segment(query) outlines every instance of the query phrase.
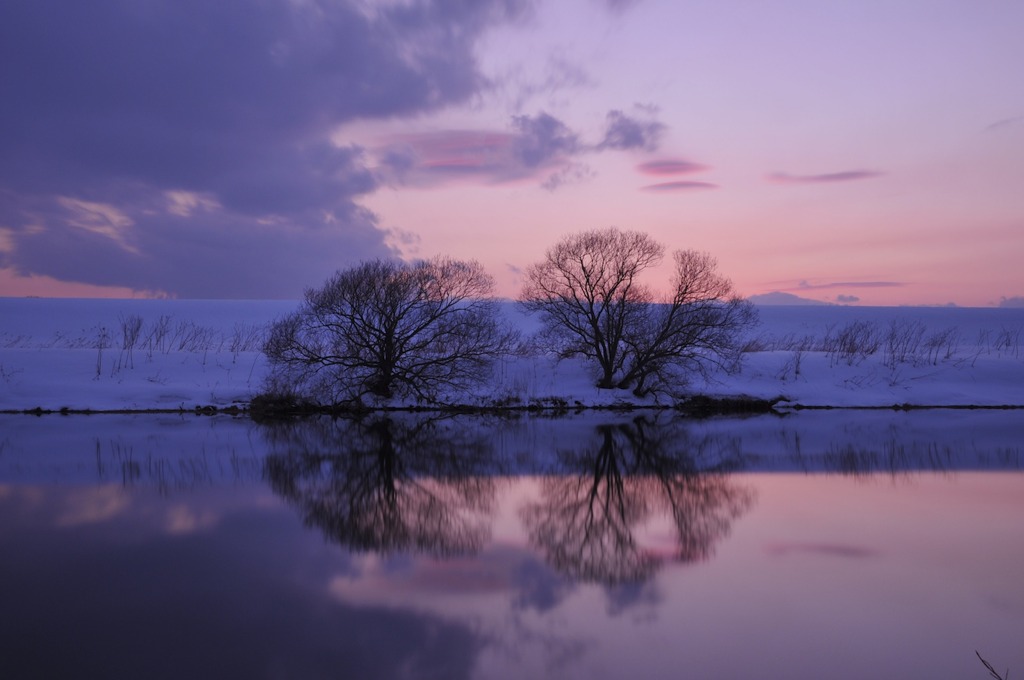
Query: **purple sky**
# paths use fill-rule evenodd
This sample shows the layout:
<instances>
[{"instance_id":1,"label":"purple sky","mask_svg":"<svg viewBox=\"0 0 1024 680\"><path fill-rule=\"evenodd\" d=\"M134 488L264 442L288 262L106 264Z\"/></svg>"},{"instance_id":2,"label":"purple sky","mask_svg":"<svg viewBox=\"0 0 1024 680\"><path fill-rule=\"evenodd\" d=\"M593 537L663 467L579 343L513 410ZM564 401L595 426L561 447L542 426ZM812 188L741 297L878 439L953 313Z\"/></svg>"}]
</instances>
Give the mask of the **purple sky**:
<instances>
[{"instance_id":1,"label":"purple sky","mask_svg":"<svg viewBox=\"0 0 1024 680\"><path fill-rule=\"evenodd\" d=\"M647 231L670 247L709 250L744 295L783 291L814 299L863 304L998 304L1024 296L1024 90L1019 81L1024 57L1024 4L1013 0L898 0L739 2L456 0L378 2L310 0L4 0L0 10L0 295L106 295L167 294L182 297L295 297L339 268L376 256L426 257L439 253L480 260L498 281L499 294L515 296L521 271L565 233L611 225Z\"/></svg>"}]
</instances>

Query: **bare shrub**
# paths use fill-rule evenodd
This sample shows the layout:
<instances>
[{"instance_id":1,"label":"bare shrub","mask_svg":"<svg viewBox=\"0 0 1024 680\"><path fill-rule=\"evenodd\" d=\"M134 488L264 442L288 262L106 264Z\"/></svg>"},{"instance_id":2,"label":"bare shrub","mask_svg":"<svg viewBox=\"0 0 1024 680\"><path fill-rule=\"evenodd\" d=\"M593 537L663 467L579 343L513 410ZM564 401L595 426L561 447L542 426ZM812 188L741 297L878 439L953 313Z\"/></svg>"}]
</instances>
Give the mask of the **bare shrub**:
<instances>
[{"instance_id":1,"label":"bare shrub","mask_svg":"<svg viewBox=\"0 0 1024 680\"><path fill-rule=\"evenodd\" d=\"M744 341L739 351L744 354L755 353L770 351L775 338L769 335L761 334L755 337L751 337Z\"/></svg>"},{"instance_id":2,"label":"bare shrub","mask_svg":"<svg viewBox=\"0 0 1024 680\"><path fill-rule=\"evenodd\" d=\"M143 347L147 350L148 355L151 357L154 352L166 353L170 350L169 340L171 329L171 317L168 315L161 315L150 327L149 331L143 343Z\"/></svg>"},{"instance_id":3,"label":"bare shrub","mask_svg":"<svg viewBox=\"0 0 1024 680\"><path fill-rule=\"evenodd\" d=\"M108 331L105 326L100 326L97 330L97 334L95 344L97 351L97 358L95 379L99 379L102 373L103 351L110 346L110 336Z\"/></svg>"},{"instance_id":4,"label":"bare shrub","mask_svg":"<svg viewBox=\"0 0 1024 680\"><path fill-rule=\"evenodd\" d=\"M798 335L794 333L790 333L780 336L774 337L770 336L764 341L765 347L765 351L783 351L802 352L815 351L818 342L814 336L808 334L802 335Z\"/></svg>"},{"instance_id":5,"label":"bare shrub","mask_svg":"<svg viewBox=\"0 0 1024 680\"><path fill-rule=\"evenodd\" d=\"M0 334L0 347L7 349L30 346L31 336L26 334L21 334L17 335L4 333L5 334Z\"/></svg>"},{"instance_id":6,"label":"bare shrub","mask_svg":"<svg viewBox=\"0 0 1024 680\"><path fill-rule=\"evenodd\" d=\"M883 364L891 369L895 369L898 365L907 363L916 364L923 339L926 329L923 323L919 321L892 320L885 338L885 347Z\"/></svg>"},{"instance_id":7,"label":"bare shrub","mask_svg":"<svg viewBox=\"0 0 1024 680\"><path fill-rule=\"evenodd\" d=\"M228 341L228 348L236 360L239 353L246 352L257 351L261 349L266 339L266 328L261 324L236 323L233 328L231 335Z\"/></svg>"},{"instance_id":8,"label":"bare shrub","mask_svg":"<svg viewBox=\"0 0 1024 680\"><path fill-rule=\"evenodd\" d=\"M785 362L775 376L781 380L788 380L791 374L794 380L801 376L802 362L804 352L800 350L795 350L789 359Z\"/></svg>"},{"instance_id":9,"label":"bare shrub","mask_svg":"<svg viewBox=\"0 0 1024 680\"><path fill-rule=\"evenodd\" d=\"M957 354L961 340L961 335L959 329L951 327L942 331L936 332L930 335L924 340L923 347L928 362L934 365L938 364L940 360L948 360L953 358Z\"/></svg>"},{"instance_id":10,"label":"bare shrub","mask_svg":"<svg viewBox=\"0 0 1024 680\"><path fill-rule=\"evenodd\" d=\"M1000 355L1005 354L1019 358L1022 331L1022 327L1009 327L1003 326L992 338L991 350Z\"/></svg>"},{"instance_id":11,"label":"bare shrub","mask_svg":"<svg viewBox=\"0 0 1024 680\"><path fill-rule=\"evenodd\" d=\"M122 355L119 359L119 363L123 362L134 369L134 358L133 353L139 339L143 325L143 319L137 315L119 315L119 321L122 339Z\"/></svg>"},{"instance_id":12,"label":"bare shrub","mask_svg":"<svg viewBox=\"0 0 1024 680\"><path fill-rule=\"evenodd\" d=\"M876 353L880 349L882 342L881 334L874 323L858 319L837 330L832 325L828 328L822 342L823 351L828 355L831 366L841 361L849 365L853 365Z\"/></svg>"},{"instance_id":13,"label":"bare shrub","mask_svg":"<svg viewBox=\"0 0 1024 680\"><path fill-rule=\"evenodd\" d=\"M218 333L212 328L203 326L191 321L180 321L174 329L170 346L178 351L199 352L218 348Z\"/></svg>"},{"instance_id":14,"label":"bare shrub","mask_svg":"<svg viewBox=\"0 0 1024 680\"><path fill-rule=\"evenodd\" d=\"M9 369L5 368L1 362L0 365L0 380L6 383L9 383L12 377L20 373L24 373L24 369Z\"/></svg>"}]
</instances>

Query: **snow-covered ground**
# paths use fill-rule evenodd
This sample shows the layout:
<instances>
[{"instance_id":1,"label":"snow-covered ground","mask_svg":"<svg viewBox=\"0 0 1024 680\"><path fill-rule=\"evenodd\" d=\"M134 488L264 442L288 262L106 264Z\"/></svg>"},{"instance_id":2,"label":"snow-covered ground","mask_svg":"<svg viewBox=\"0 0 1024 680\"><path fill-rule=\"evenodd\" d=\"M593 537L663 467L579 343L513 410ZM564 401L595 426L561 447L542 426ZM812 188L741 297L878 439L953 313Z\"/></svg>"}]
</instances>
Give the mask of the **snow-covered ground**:
<instances>
[{"instance_id":1,"label":"snow-covered ground","mask_svg":"<svg viewBox=\"0 0 1024 680\"><path fill-rule=\"evenodd\" d=\"M267 324L297 307L292 301L83 300L0 298L0 410L101 410L190 409L200 406L243 405L260 390L267 367L259 348ZM761 324L752 334L740 369L692 382L689 391L720 396L784 397L785 403L811 406L972 405L1024 405L1024 309L960 308L774 307L760 307ZM461 401L477 404L608 405L623 402L651 404L654 399L638 400L626 391L596 389L589 366L575 359L559 362L545 356L515 356L498 362L492 382ZM505 312L526 334L536 329L536 323L509 304ZM140 331L130 352L124 345L134 321Z\"/></svg>"}]
</instances>

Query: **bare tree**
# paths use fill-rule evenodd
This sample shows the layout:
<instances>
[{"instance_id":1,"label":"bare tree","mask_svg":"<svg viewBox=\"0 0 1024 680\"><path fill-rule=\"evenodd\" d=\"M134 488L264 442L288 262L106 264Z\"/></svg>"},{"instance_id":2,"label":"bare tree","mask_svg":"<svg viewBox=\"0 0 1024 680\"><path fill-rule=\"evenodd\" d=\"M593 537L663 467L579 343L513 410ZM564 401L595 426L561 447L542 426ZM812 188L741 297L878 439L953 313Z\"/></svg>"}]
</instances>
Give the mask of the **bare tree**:
<instances>
[{"instance_id":1,"label":"bare tree","mask_svg":"<svg viewBox=\"0 0 1024 680\"><path fill-rule=\"evenodd\" d=\"M706 374L710 368L730 368L738 360L743 332L758 322L753 304L734 295L730 280L717 273L717 261L708 254L691 250L679 250L673 254L675 266L669 300L657 303L643 302L644 313L637 315L641 320L624 339L630 359L629 367L621 382L623 387L634 386L634 392L642 395L650 389L681 379L680 370Z\"/></svg>"},{"instance_id":2,"label":"bare tree","mask_svg":"<svg viewBox=\"0 0 1024 680\"><path fill-rule=\"evenodd\" d=\"M487 378L493 360L510 349L516 335L500 321L496 303L491 296L493 282L478 263L436 258L411 264L384 260L369 261L336 274L321 288L307 290L301 309L274 324L263 350L271 362L271 387L283 388L332 403L358 399L368 394L378 397L408 396L436 402L445 390L463 390Z\"/></svg>"},{"instance_id":3,"label":"bare tree","mask_svg":"<svg viewBox=\"0 0 1024 680\"><path fill-rule=\"evenodd\" d=\"M545 336L562 356L582 355L597 362L601 372L598 387L613 388L626 361L625 337L635 325L650 294L637 280L638 275L661 260L664 248L644 233L607 228L579 233L566 238L547 251L544 260L528 269L520 302L528 312L540 313Z\"/></svg>"},{"instance_id":4,"label":"bare tree","mask_svg":"<svg viewBox=\"0 0 1024 680\"><path fill-rule=\"evenodd\" d=\"M581 355L597 362L601 374L597 384L601 388L631 388L640 396L683 380L687 371L705 372L714 367L728 367L737 359L742 332L757 322L753 305L735 296L730 281L717 273L717 262L708 254L685 249L674 253L674 272L670 294L657 296L638 281L644 271L660 263L664 248L644 233L607 228L569 236L548 251L544 260L528 269L521 303L528 312L539 313L544 329L541 335L560 356Z\"/></svg>"}]
</instances>

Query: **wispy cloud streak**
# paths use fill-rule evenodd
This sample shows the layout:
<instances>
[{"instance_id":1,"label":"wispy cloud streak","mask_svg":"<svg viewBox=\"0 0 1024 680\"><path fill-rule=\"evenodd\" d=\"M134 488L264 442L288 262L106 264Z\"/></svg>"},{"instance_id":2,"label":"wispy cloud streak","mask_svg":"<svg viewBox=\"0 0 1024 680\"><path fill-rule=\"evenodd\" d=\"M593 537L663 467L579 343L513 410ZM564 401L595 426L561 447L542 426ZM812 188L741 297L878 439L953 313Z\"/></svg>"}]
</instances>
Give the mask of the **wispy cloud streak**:
<instances>
[{"instance_id":1,"label":"wispy cloud streak","mask_svg":"<svg viewBox=\"0 0 1024 680\"><path fill-rule=\"evenodd\" d=\"M713 183L696 181L673 181L644 186L640 189L644 191L656 193L670 193L687 192L697 190L702 190L717 189L718 185Z\"/></svg>"},{"instance_id":2,"label":"wispy cloud streak","mask_svg":"<svg viewBox=\"0 0 1024 680\"><path fill-rule=\"evenodd\" d=\"M986 132L992 132L1005 130L1010 128L1024 126L1024 115L1006 118L996 121L989 125L985 129Z\"/></svg>"},{"instance_id":3,"label":"wispy cloud streak","mask_svg":"<svg viewBox=\"0 0 1024 680\"><path fill-rule=\"evenodd\" d=\"M907 284L903 282L889 281L847 281L815 283L805 280L801 280L794 286L785 290L815 290L845 288L893 288L906 286Z\"/></svg>"},{"instance_id":4,"label":"wispy cloud streak","mask_svg":"<svg viewBox=\"0 0 1024 680\"><path fill-rule=\"evenodd\" d=\"M637 171L644 174L657 176L687 174L701 172L709 170L709 166L680 159L661 159L643 163L636 166Z\"/></svg>"}]
</instances>

